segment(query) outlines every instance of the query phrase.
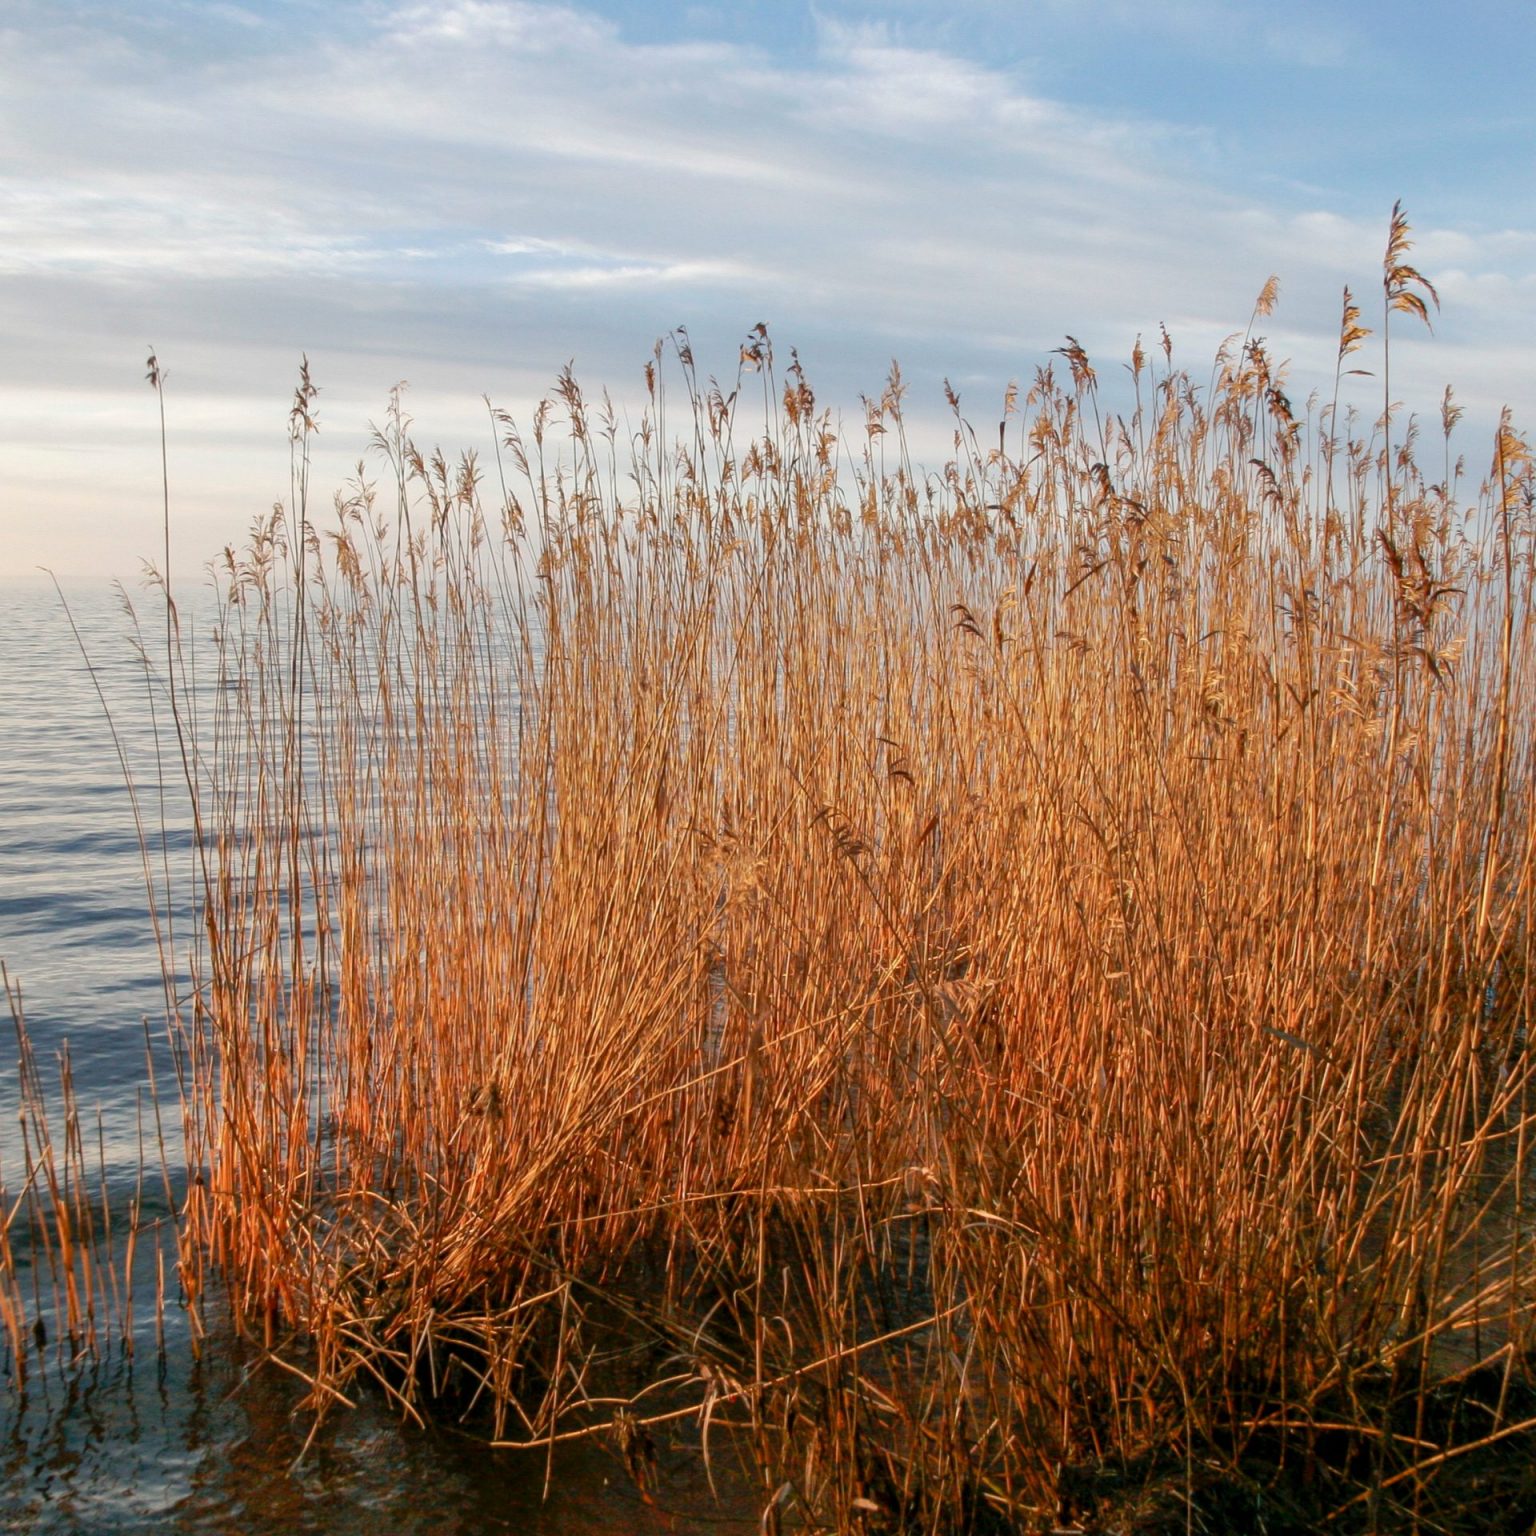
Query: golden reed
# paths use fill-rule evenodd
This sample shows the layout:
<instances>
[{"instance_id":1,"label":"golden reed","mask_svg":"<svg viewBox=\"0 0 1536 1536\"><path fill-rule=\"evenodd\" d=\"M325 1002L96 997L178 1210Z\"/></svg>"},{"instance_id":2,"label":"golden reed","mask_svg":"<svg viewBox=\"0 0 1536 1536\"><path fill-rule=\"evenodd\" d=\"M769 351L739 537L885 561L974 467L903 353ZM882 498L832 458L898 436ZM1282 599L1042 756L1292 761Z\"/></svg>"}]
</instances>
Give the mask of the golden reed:
<instances>
[{"instance_id":1,"label":"golden reed","mask_svg":"<svg viewBox=\"0 0 1536 1536\"><path fill-rule=\"evenodd\" d=\"M699 380L685 334L657 348L638 434L564 378L524 434L498 411L495 465L423 456L397 397L375 443L384 469L314 516L306 494L315 392L305 369L293 411L297 495L216 566L215 686L199 694L173 621L169 661L200 843L197 987L178 1015L190 1179L179 1274L194 1301L216 1274L241 1329L311 1383L317 1410L381 1387L407 1415L452 1412L501 1445L611 1433L641 1483L660 1426L690 1426L706 1457L741 1455L760 1485L763 1527L901 1531L1091 1529L1117 1518L1207 1530L1269 1510L1270 1528L1437 1528L1530 1498L1532 1015L1532 457L1506 418L1480 485L1450 461L1457 409L1447 391L1434 455L1392 405L1363 425L1334 399L1296 405L1256 326L1276 300L1273 284L1201 388L1162 345L1132 354L1126 410L1110 412L1087 354L1072 340L984 441L956 412L954 459L935 476L911 465L896 371L849 441L793 361L782 379L759 327L730 390ZM1435 302L1395 209L1382 280L1383 325ZM1346 289L1336 379L1371 335ZM3 1320L20 1354L29 1310L11 1269Z\"/></svg>"}]
</instances>

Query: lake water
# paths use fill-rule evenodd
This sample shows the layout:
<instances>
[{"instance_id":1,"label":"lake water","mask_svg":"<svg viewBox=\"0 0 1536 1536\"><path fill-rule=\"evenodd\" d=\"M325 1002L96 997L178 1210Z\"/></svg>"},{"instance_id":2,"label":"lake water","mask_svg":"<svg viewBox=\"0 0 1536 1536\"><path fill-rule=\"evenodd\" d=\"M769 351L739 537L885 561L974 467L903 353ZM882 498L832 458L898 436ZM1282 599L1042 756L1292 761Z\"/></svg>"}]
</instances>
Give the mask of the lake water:
<instances>
[{"instance_id":1,"label":"lake water","mask_svg":"<svg viewBox=\"0 0 1536 1536\"><path fill-rule=\"evenodd\" d=\"M663 1454L657 1486L642 1499L615 1456L595 1444L561 1457L548 1484L543 1458L489 1450L448 1426L425 1431L401 1425L380 1401L336 1413L306 1448L312 1422L297 1408L302 1386L250 1353L221 1327L214 1301L202 1362L193 1359L186 1314L167 1306L163 1357L155 1336L153 1264L145 1264L139 1283L134 1356L116 1338L93 1359L63 1364L52 1344L20 1390L9 1361L0 1388L0 1530L39 1532L434 1532L627 1533L757 1529L756 1517L716 1507L694 1454ZM109 1206L121 1222L136 1191L142 1141L154 1146L144 1021L158 1055L172 1170L177 1166L174 1105L162 1043L163 989L133 811L107 719L57 593L35 585L0 588L0 957L20 989L44 1086L57 1086L56 1058L67 1041L93 1167L101 1165ZM170 868L185 864L187 833L172 796L164 819L157 799L155 726L130 624L115 593L72 589L67 597L137 780L157 859L161 826L168 828ZM14 1201L21 1167L15 1051L0 1045L0 1173ZM156 644L155 598L141 597L148 644ZM175 781L174 742L159 742L169 782ZM165 1204L151 1180L142 1193L147 1214Z\"/></svg>"}]
</instances>

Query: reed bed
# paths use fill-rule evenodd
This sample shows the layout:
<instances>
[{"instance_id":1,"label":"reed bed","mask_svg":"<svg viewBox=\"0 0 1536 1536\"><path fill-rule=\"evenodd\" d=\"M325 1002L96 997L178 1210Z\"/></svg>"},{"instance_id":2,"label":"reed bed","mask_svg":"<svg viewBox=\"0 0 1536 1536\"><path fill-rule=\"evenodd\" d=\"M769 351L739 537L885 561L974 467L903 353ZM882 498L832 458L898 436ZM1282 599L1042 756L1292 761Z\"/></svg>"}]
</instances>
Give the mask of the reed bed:
<instances>
[{"instance_id":1,"label":"reed bed","mask_svg":"<svg viewBox=\"0 0 1536 1536\"><path fill-rule=\"evenodd\" d=\"M571 1436L610 1435L644 1487L655 1448L673 1428L752 1469L764 1530L1431 1529L1533 1519L1532 899L1532 458L1506 419L1482 484L1462 488L1448 392L1433 450L1392 409L1363 426L1334 399L1297 408L1256 329L1275 292L1199 382L1177 364L1170 339L1130 360L1135 399L1111 413L1086 353L1071 340L984 440L957 413L952 462L920 475L906 450L898 373L849 434L755 330L732 389L700 380L684 334L657 348L636 433L566 376L524 432L499 412L494 465L421 453L398 397L375 443L382 468L312 514L307 481L316 392L305 371L294 404L295 495L215 566L219 620L206 646L172 633L172 674L202 852L196 987L178 1020L190 1176L179 1275L194 1303L218 1279L242 1329L310 1383L317 1412L383 1389L407 1416L454 1416L495 1442L550 1455ZM1396 213L1382 278L1385 320L1432 300ZM1370 336L1346 290L1339 377Z\"/></svg>"}]
</instances>

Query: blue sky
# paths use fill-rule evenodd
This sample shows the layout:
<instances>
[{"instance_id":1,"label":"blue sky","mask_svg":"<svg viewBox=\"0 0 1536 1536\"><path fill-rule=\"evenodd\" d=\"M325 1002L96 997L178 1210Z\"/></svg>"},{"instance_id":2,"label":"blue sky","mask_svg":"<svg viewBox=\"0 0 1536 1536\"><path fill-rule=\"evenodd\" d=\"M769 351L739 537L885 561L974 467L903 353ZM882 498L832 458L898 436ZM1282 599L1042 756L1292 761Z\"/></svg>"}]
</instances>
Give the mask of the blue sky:
<instances>
[{"instance_id":1,"label":"blue sky","mask_svg":"<svg viewBox=\"0 0 1536 1536\"><path fill-rule=\"evenodd\" d=\"M392 384L405 379L421 443L489 451L483 394L522 418L568 360L589 392L632 403L656 338L686 324L703 372L734 377L739 340L762 319L783 356L797 346L819 398L857 420L859 393L877 394L893 356L907 375L914 440L935 461L949 442L940 380L951 378L976 422L993 422L1009 379L1026 381L1070 332L1108 373L1163 322L1198 378L1223 335L1242 330L1267 275L1281 276L1281 306L1262 328L1293 367L1293 398L1331 375L1342 285L1349 282L1373 319L1388 213L1400 197L1414 226L1416 262L1441 290L1437 328L1394 349L1394 396L1430 417L1447 382L1469 408L1457 445L1479 473L1499 407L1536 427L1536 3L1255 3L1244 0L838 0L684 4L373 0L10 0L0 8L0 392L0 576L47 564L68 577L132 580L159 543L158 431L143 364L150 343L166 368L175 546L183 569L200 564L287 491L287 406L303 352L322 390L318 481L325 501L358 461ZM1358 380L1361 409L1378 406L1375 381Z\"/></svg>"}]
</instances>

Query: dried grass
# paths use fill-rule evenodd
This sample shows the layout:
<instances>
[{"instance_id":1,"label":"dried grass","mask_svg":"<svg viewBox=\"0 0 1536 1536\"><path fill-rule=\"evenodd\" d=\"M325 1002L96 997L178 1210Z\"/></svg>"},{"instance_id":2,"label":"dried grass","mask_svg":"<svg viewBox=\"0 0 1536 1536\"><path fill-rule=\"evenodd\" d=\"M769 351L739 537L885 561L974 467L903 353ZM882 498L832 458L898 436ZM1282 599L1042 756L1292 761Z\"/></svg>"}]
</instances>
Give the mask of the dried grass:
<instances>
[{"instance_id":1,"label":"dried grass","mask_svg":"<svg viewBox=\"0 0 1536 1536\"><path fill-rule=\"evenodd\" d=\"M197 990L180 1020L191 1181L180 1274L194 1301L217 1273L241 1327L312 1380L317 1411L377 1384L408 1414L457 1412L501 1445L611 1432L640 1480L659 1425L693 1422L711 1456L729 1439L761 1478L764 1518L848 1531L1153 1527L1173 1489L1179 1529L1236 1520L1234 1498L1268 1499L1268 1529L1404 1527L1480 1506L1455 1467L1531 1428L1532 835L1531 455L1506 420L1481 491L1428 481L1390 411L1362 438L1328 405L1298 417L1261 338L1225 346L1206 396L1172 358L1134 353L1135 409L1106 416L1091 361L1074 341L1006 414L992 450L956 415L955 460L934 478L911 469L895 372L850 449L794 362L781 382L760 328L729 391L699 382L685 335L658 350L633 451L567 375L523 436L501 412L494 496L479 465L420 454L398 399L377 439L385 491L360 479L327 521L306 505L315 391L305 370L292 417L298 495L218 565L217 686L198 696L170 638L204 858ZM1384 266L1385 308L1428 317L1397 210ZM1346 289L1339 369L1368 336Z\"/></svg>"}]
</instances>

